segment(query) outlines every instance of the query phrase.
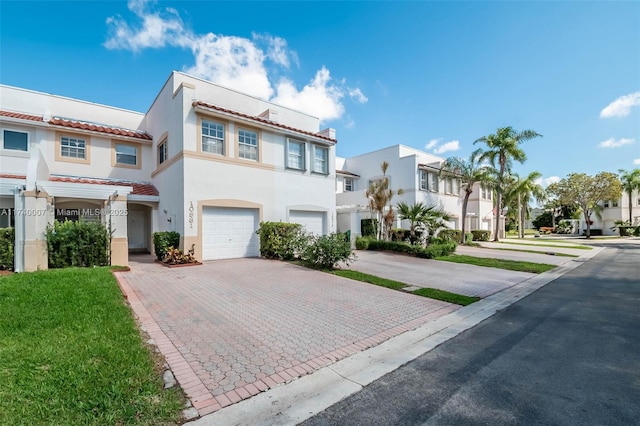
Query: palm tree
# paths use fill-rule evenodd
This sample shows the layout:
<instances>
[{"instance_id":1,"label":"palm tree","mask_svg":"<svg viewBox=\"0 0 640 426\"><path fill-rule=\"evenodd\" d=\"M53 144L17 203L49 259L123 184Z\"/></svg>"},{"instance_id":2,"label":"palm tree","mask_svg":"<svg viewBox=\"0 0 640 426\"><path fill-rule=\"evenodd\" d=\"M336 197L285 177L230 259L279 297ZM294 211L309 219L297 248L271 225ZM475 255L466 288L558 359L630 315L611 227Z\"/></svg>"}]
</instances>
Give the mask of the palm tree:
<instances>
[{"instance_id":1,"label":"palm tree","mask_svg":"<svg viewBox=\"0 0 640 426\"><path fill-rule=\"evenodd\" d=\"M489 160L495 170L496 179L495 186L496 195L495 218L495 228L494 241L499 241L500 217L502 209L502 199L504 191L505 178L511 169L513 161L523 163L526 159L526 155L519 145L525 141L542 136L532 130L517 131L510 126L508 127L498 128L495 134L491 134L477 139L474 144L480 142L486 144L487 148L481 156L481 160Z\"/></svg>"},{"instance_id":2,"label":"palm tree","mask_svg":"<svg viewBox=\"0 0 640 426\"><path fill-rule=\"evenodd\" d=\"M397 206L398 212L400 219L410 221L410 240L412 244L415 244L417 240L416 230L419 228L426 227L432 232L441 227L443 222L451 219L450 215L443 210L434 205L426 205L421 202L419 202L409 205L404 202L400 202Z\"/></svg>"},{"instance_id":3,"label":"palm tree","mask_svg":"<svg viewBox=\"0 0 640 426\"><path fill-rule=\"evenodd\" d=\"M447 158L441 166L441 174L453 176L459 179L461 187L465 193L462 207L461 244L465 243L466 220L469 197L473 192L473 188L476 183L485 183L491 181L490 173L487 167L483 165L480 159L482 152L479 148L471 154L468 160L457 157L453 157Z\"/></svg>"},{"instance_id":4,"label":"palm tree","mask_svg":"<svg viewBox=\"0 0 640 426\"><path fill-rule=\"evenodd\" d=\"M542 175L538 172L532 172L527 177L522 178L515 174L510 175L511 178L508 186L505 190L505 196L507 202L511 201L515 204L517 209L518 235L519 238L524 238L524 223L529 214L529 202L532 197L538 202L543 201L546 197L546 193L544 189L540 184L536 183L536 180L540 179Z\"/></svg>"},{"instance_id":5,"label":"palm tree","mask_svg":"<svg viewBox=\"0 0 640 426\"><path fill-rule=\"evenodd\" d=\"M394 195L400 195L404 192L400 189L396 191L389 188L390 185L388 176L386 175L389 164L385 160L381 165L381 169L383 174L382 178L371 182L368 189L364 192L369 202L370 211L375 212L378 223L377 238L382 239L387 232L393 222L394 215L391 201Z\"/></svg>"},{"instance_id":6,"label":"palm tree","mask_svg":"<svg viewBox=\"0 0 640 426\"><path fill-rule=\"evenodd\" d=\"M635 169L631 171L627 171L619 168L620 177L623 187L623 191L627 193L629 198L629 225L633 225L633 219L632 194L634 190L640 191L640 169Z\"/></svg>"}]
</instances>

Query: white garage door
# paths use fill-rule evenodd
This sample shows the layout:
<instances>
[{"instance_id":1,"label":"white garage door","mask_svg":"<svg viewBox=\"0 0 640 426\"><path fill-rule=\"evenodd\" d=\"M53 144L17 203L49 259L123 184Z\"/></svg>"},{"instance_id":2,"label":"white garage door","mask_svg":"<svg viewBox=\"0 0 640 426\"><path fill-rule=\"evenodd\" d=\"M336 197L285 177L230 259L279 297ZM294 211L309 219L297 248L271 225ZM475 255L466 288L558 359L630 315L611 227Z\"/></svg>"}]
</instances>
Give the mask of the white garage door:
<instances>
[{"instance_id":1,"label":"white garage door","mask_svg":"<svg viewBox=\"0 0 640 426\"><path fill-rule=\"evenodd\" d=\"M324 235L325 223L325 216L326 216L324 212L307 211L297 211L291 210L289 216L289 222L293 223L297 223L302 224L306 231L317 235Z\"/></svg>"},{"instance_id":2,"label":"white garage door","mask_svg":"<svg viewBox=\"0 0 640 426\"><path fill-rule=\"evenodd\" d=\"M255 232L259 225L258 209L228 208L222 208L204 207L202 222L203 241L203 260L211 260L259 256L259 241L258 236Z\"/></svg>"}]
</instances>

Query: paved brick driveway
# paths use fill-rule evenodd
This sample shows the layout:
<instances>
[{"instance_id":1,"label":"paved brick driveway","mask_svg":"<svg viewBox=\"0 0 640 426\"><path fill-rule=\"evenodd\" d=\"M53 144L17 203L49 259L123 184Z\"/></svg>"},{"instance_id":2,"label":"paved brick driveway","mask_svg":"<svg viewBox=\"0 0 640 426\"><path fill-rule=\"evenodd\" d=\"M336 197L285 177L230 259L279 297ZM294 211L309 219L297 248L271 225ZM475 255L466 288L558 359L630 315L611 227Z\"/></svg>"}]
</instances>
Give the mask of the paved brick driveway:
<instances>
[{"instance_id":1,"label":"paved brick driveway","mask_svg":"<svg viewBox=\"0 0 640 426\"><path fill-rule=\"evenodd\" d=\"M428 321L457 310L458 306L338 277L286 263L261 259L242 259L208 262L201 266L169 269L154 263L150 256L136 256L131 259L131 271L116 274L121 286L144 328L156 342L181 385L201 416L282 383L289 381L409 330L414 329Z\"/></svg>"}]
</instances>

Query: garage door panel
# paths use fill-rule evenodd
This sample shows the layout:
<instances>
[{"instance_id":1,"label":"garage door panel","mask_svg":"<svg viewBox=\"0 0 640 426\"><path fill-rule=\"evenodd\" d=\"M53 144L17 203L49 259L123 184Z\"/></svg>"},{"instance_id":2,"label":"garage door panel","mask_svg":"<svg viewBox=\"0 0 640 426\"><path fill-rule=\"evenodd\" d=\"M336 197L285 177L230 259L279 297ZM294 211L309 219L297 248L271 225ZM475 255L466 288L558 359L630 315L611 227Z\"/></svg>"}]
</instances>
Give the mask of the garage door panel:
<instances>
[{"instance_id":1,"label":"garage door panel","mask_svg":"<svg viewBox=\"0 0 640 426\"><path fill-rule=\"evenodd\" d=\"M325 231L325 219L326 215L324 212L291 210L289 214L289 222L301 224L306 230L308 232L318 235L324 235Z\"/></svg>"},{"instance_id":2,"label":"garage door panel","mask_svg":"<svg viewBox=\"0 0 640 426\"><path fill-rule=\"evenodd\" d=\"M259 241L256 232L259 221L258 209L230 208L217 208L211 207L203 209L203 260L211 260L259 256Z\"/></svg>"}]
</instances>

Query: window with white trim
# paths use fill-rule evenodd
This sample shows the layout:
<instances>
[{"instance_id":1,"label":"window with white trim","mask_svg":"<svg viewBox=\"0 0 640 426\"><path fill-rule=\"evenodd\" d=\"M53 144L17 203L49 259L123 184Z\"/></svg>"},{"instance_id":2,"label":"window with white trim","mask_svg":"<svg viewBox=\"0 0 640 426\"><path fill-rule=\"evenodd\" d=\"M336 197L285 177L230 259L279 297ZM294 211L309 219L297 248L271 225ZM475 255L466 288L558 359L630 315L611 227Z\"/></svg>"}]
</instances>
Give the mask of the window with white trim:
<instances>
[{"instance_id":1,"label":"window with white trim","mask_svg":"<svg viewBox=\"0 0 640 426\"><path fill-rule=\"evenodd\" d=\"M618 207L618 201L616 200L614 201L612 201L612 207Z\"/></svg>"},{"instance_id":2,"label":"window with white trim","mask_svg":"<svg viewBox=\"0 0 640 426\"><path fill-rule=\"evenodd\" d=\"M76 137L62 136L60 142L61 151L60 154L63 157L75 158L80 159L86 159L86 140Z\"/></svg>"},{"instance_id":3,"label":"window with white trim","mask_svg":"<svg viewBox=\"0 0 640 426\"><path fill-rule=\"evenodd\" d=\"M159 143L158 148L158 164L163 164L168 158L168 139L166 138L161 142Z\"/></svg>"},{"instance_id":4,"label":"window with white trim","mask_svg":"<svg viewBox=\"0 0 640 426\"><path fill-rule=\"evenodd\" d=\"M344 191L346 192L350 192L354 191L354 182L353 178L344 178Z\"/></svg>"},{"instance_id":5,"label":"window with white trim","mask_svg":"<svg viewBox=\"0 0 640 426\"><path fill-rule=\"evenodd\" d=\"M313 172L317 173L328 174L328 152L329 152L328 148L314 145L313 148Z\"/></svg>"},{"instance_id":6,"label":"window with white trim","mask_svg":"<svg viewBox=\"0 0 640 426\"><path fill-rule=\"evenodd\" d=\"M201 128L202 134L202 151L205 152L224 155L224 125L220 123L204 120L203 119Z\"/></svg>"},{"instance_id":7,"label":"window with white trim","mask_svg":"<svg viewBox=\"0 0 640 426\"><path fill-rule=\"evenodd\" d=\"M491 200L492 198L492 187L491 189L488 185L482 184L481 187L481 197L482 199Z\"/></svg>"},{"instance_id":8,"label":"window with white trim","mask_svg":"<svg viewBox=\"0 0 640 426\"><path fill-rule=\"evenodd\" d=\"M439 188L439 178L437 173L425 170L420 170L419 176L420 180L420 189L425 191L438 192Z\"/></svg>"},{"instance_id":9,"label":"window with white trim","mask_svg":"<svg viewBox=\"0 0 640 426\"><path fill-rule=\"evenodd\" d=\"M304 142L288 139L287 144L287 168L295 169L300 170L305 170L305 144Z\"/></svg>"},{"instance_id":10,"label":"window with white trim","mask_svg":"<svg viewBox=\"0 0 640 426\"><path fill-rule=\"evenodd\" d=\"M239 129L238 134L239 157L241 158L253 160L258 161L258 136L257 132Z\"/></svg>"},{"instance_id":11,"label":"window with white trim","mask_svg":"<svg viewBox=\"0 0 640 426\"><path fill-rule=\"evenodd\" d=\"M138 163L138 151L137 147L132 145L126 144L121 144L115 143L115 152L116 164L131 166L136 166Z\"/></svg>"},{"instance_id":12,"label":"window with white trim","mask_svg":"<svg viewBox=\"0 0 640 426\"><path fill-rule=\"evenodd\" d=\"M29 138L27 132L16 131L12 130L3 130L3 148L9 150L28 151Z\"/></svg>"}]
</instances>

